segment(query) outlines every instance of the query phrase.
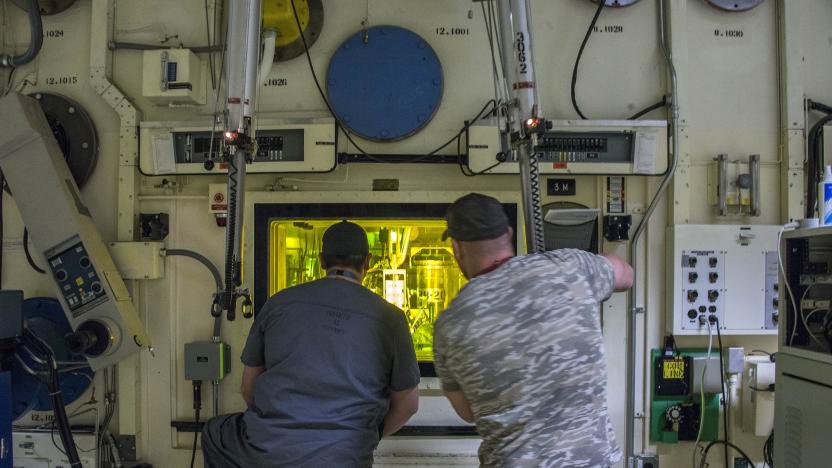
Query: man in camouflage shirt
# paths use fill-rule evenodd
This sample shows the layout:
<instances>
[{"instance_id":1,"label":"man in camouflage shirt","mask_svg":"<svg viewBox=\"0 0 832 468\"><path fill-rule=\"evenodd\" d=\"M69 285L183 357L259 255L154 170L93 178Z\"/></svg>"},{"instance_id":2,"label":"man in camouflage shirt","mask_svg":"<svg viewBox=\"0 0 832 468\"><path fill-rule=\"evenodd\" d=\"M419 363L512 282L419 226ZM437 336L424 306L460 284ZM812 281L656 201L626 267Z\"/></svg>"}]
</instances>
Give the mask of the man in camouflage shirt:
<instances>
[{"instance_id":1,"label":"man in camouflage shirt","mask_svg":"<svg viewBox=\"0 0 832 468\"><path fill-rule=\"evenodd\" d=\"M632 268L618 257L593 255L579 250L567 249L515 257L513 245L513 231L498 200L479 194L468 194L453 203L446 216L448 227L445 236L451 238L456 259L463 273L470 281L436 322L434 342L435 366L445 394L460 417L475 424L483 440L479 450L480 464L490 467L609 467L622 458L608 417L606 391L606 366L600 320L600 304L614 292L628 289L632 283Z\"/></svg>"}]
</instances>

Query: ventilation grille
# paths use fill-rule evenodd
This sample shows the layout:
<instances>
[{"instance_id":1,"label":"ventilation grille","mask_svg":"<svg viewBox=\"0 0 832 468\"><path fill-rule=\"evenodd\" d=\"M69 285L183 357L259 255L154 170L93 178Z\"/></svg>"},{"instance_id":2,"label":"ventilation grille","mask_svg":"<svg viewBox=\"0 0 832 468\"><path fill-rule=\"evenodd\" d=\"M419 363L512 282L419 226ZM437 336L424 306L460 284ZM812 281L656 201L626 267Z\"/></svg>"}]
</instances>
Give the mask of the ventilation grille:
<instances>
[{"instance_id":1,"label":"ventilation grille","mask_svg":"<svg viewBox=\"0 0 832 468\"><path fill-rule=\"evenodd\" d=\"M803 426L803 413L799 408L791 406L786 407L785 422L785 429L784 440L785 456L783 459L790 461L790 468L802 468L802 442L803 436L802 432Z\"/></svg>"}]
</instances>

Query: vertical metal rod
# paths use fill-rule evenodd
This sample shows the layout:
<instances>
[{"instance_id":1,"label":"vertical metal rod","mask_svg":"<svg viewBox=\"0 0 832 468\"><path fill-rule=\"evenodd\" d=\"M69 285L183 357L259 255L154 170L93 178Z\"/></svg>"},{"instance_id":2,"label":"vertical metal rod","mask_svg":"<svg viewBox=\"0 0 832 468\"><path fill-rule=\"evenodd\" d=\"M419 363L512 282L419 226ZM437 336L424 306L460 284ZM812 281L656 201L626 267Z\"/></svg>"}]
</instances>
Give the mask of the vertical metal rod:
<instances>
[{"instance_id":1,"label":"vertical metal rod","mask_svg":"<svg viewBox=\"0 0 832 468\"><path fill-rule=\"evenodd\" d=\"M671 162L667 173L662 180L658 189L634 233L629 252L629 256L634 272L634 282L629 295L629 312L627 316L627 332L626 341L627 353L626 360L627 366L625 414L626 418L625 455L627 466L634 467L635 458L635 374L638 367L637 346L636 340L638 333L636 315L641 311L637 304L639 296L638 245L641 236L645 230L652 215L675 174L678 163L679 139L679 109L677 93L678 88L677 75L668 44L666 24L665 0L657 0L659 12L658 18L659 26L660 43L669 72L671 81L671 126L673 131Z\"/></svg>"},{"instance_id":2,"label":"vertical metal rod","mask_svg":"<svg viewBox=\"0 0 832 468\"><path fill-rule=\"evenodd\" d=\"M214 417L219 416L220 386L220 381L215 379L216 380L212 380L212 387L213 409L212 407L213 412L212 414Z\"/></svg>"},{"instance_id":3,"label":"vertical metal rod","mask_svg":"<svg viewBox=\"0 0 832 468\"><path fill-rule=\"evenodd\" d=\"M232 0L230 6L226 57L227 67L226 141L235 151L229 162L228 193L228 223L226 235L225 290L222 299L222 308L226 311L228 320L235 320L236 300L239 296L240 272L242 249L242 232L243 222L246 164L250 160L255 138L253 122L258 84L258 69L260 48L261 0Z\"/></svg>"},{"instance_id":4,"label":"vertical metal rod","mask_svg":"<svg viewBox=\"0 0 832 468\"><path fill-rule=\"evenodd\" d=\"M535 151L537 136L528 132L527 122L541 117L534 73L530 8L529 0L497 0L500 31L501 46L505 59L503 63L503 74L511 90L512 103L508 103L508 130L512 141L512 152L520 166L521 189L524 205L526 243L528 252L540 252L544 250L543 227L543 218L540 205L539 172L537 157Z\"/></svg>"},{"instance_id":5,"label":"vertical metal rod","mask_svg":"<svg viewBox=\"0 0 832 468\"><path fill-rule=\"evenodd\" d=\"M749 156L749 170L752 178L751 197L751 216L761 216L760 193L761 184L760 163L760 154L753 154Z\"/></svg>"},{"instance_id":6,"label":"vertical metal rod","mask_svg":"<svg viewBox=\"0 0 832 468\"><path fill-rule=\"evenodd\" d=\"M718 211L720 216L727 216L728 212L727 199L728 186L727 175L727 167L728 159L726 154L719 154L716 159L717 163L718 181Z\"/></svg>"}]
</instances>

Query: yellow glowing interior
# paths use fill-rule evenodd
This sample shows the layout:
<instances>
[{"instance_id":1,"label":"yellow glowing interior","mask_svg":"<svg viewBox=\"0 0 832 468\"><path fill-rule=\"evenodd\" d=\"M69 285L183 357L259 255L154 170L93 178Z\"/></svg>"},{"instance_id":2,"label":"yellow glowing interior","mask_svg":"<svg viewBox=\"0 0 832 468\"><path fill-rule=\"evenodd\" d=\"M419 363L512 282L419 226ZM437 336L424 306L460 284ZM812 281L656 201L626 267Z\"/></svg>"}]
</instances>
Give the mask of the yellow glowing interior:
<instances>
[{"instance_id":1,"label":"yellow glowing interior","mask_svg":"<svg viewBox=\"0 0 832 468\"><path fill-rule=\"evenodd\" d=\"M433 325L436 319L463 286L465 280L454 259L450 242L440 240L445 227L444 220L373 220L351 220L363 227L367 234L372 256L371 267L363 281L364 286L403 310L408 320L417 356L420 361L433 361ZM297 220L273 220L270 226L269 296L283 289L324 277L319 261L322 236L327 227L341 220Z\"/></svg>"}]
</instances>

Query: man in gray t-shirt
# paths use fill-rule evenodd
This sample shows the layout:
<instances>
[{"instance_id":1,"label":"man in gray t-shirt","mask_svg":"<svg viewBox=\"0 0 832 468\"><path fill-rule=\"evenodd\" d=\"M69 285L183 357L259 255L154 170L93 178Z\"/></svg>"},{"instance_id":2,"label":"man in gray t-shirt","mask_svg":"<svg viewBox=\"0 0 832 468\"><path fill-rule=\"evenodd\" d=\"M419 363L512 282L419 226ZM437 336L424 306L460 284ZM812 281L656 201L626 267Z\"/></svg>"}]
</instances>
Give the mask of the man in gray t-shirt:
<instances>
[{"instance_id":1,"label":"man in gray t-shirt","mask_svg":"<svg viewBox=\"0 0 832 468\"><path fill-rule=\"evenodd\" d=\"M206 467L371 467L373 452L381 437L397 432L417 410L419 371L408 326L403 312L362 286L361 281L370 259L366 235L360 226L345 221L332 226L324 233L321 259L328 277L287 289L273 296L259 312L251 329L242 357L244 368L242 392L248 407L247 412L219 417L208 422L203 431L203 449Z\"/></svg>"},{"instance_id":2,"label":"man in gray t-shirt","mask_svg":"<svg viewBox=\"0 0 832 468\"><path fill-rule=\"evenodd\" d=\"M434 349L436 369L445 394L460 417L475 424L483 440L479 452L481 465L491 467L607 467L621 459L608 416L606 393L606 366L598 305L616 291L626 290L632 283L632 268L616 256L600 256L572 249L515 257L512 241L513 232L498 200L479 194L470 194L456 201L448 211L446 236L451 237L456 259L469 282L435 323Z\"/></svg>"}]
</instances>

